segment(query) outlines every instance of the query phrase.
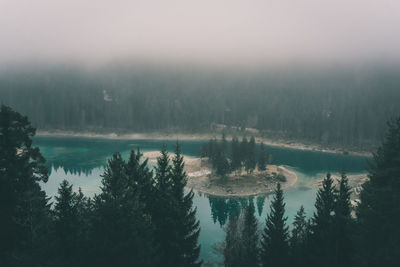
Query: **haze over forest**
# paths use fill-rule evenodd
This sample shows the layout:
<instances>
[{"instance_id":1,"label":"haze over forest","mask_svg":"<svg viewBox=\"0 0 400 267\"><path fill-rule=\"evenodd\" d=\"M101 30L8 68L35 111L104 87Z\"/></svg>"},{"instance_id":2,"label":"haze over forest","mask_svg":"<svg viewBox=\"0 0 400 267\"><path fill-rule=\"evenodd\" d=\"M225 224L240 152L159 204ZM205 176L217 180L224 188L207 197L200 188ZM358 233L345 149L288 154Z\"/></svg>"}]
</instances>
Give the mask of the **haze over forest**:
<instances>
[{"instance_id":1,"label":"haze over forest","mask_svg":"<svg viewBox=\"0 0 400 267\"><path fill-rule=\"evenodd\" d=\"M308 0L202 0L113 0L0 0L0 267L126 266L163 267L237 266L254 267L343 267L400 266L400 29L400 2L396 0L342 0L330 1Z\"/></svg>"},{"instance_id":2,"label":"haze over forest","mask_svg":"<svg viewBox=\"0 0 400 267\"><path fill-rule=\"evenodd\" d=\"M290 1L186 1L176 0L159 3L154 1L97 1L95 6L91 2L38 0L40 1L0 1L0 33L1 39L0 62L0 102L11 106L23 114L29 114L34 125L40 129L142 132L169 130L188 132L208 132L215 123L230 126L256 128L268 135L326 144L351 145L374 145L381 140L385 129L385 122L399 114L400 30L400 9L397 1L381 0L378 5L373 1L338 1L327 3L311 0L294 3Z\"/></svg>"}]
</instances>

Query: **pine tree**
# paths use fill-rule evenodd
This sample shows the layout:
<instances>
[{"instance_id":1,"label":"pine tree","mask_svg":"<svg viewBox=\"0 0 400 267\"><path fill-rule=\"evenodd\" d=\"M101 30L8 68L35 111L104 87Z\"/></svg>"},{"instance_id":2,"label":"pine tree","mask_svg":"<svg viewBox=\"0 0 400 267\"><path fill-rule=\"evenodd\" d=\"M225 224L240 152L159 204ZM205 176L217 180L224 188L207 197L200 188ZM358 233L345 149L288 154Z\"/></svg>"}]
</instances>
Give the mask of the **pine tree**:
<instances>
[{"instance_id":1,"label":"pine tree","mask_svg":"<svg viewBox=\"0 0 400 267\"><path fill-rule=\"evenodd\" d=\"M128 181L128 185L132 188L132 192L139 195L139 199L145 206L145 211L150 212L151 207L153 199L153 184L154 186L153 174L148 167L148 159L141 160L143 155L138 148L136 152L133 150L131 151L129 159L126 165L126 172Z\"/></svg>"},{"instance_id":2,"label":"pine tree","mask_svg":"<svg viewBox=\"0 0 400 267\"><path fill-rule=\"evenodd\" d=\"M101 194L95 197L94 202L93 228L91 236L91 254L92 252L91 264L98 266L110 266L114 265L119 266L150 266L154 265L155 257L153 246L153 230L150 218L144 211L144 204L140 202L139 194L133 190L129 183L126 164L119 153L115 153L108 163L104 173L102 181Z\"/></svg>"},{"instance_id":3,"label":"pine tree","mask_svg":"<svg viewBox=\"0 0 400 267\"><path fill-rule=\"evenodd\" d=\"M63 180L58 190L58 196L54 196L56 200L54 210L55 235L57 243L57 249L59 256L57 258L60 262L57 264L61 266L77 265L76 261L77 257L77 251L75 250L79 242L78 237L78 196L73 192L72 187L66 180Z\"/></svg>"},{"instance_id":4,"label":"pine tree","mask_svg":"<svg viewBox=\"0 0 400 267\"><path fill-rule=\"evenodd\" d=\"M294 219L293 226L290 239L290 252L291 264L294 266L305 266L306 262L307 248L306 249L308 234L308 223L306 219L305 211L302 205L296 214Z\"/></svg>"},{"instance_id":5,"label":"pine tree","mask_svg":"<svg viewBox=\"0 0 400 267\"><path fill-rule=\"evenodd\" d=\"M243 137L241 142L240 145L240 155L241 161L243 166L245 166L246 160L248 156L248 141L246 137Z\"/></svg>"},{"instance_id":6,"label":"pine tree","mask_svg":"<svg viewBox=\"0 0 400 267\"><path fill-rule=\"evenodd\" d=\"M229 173L230 167L229 162L225 154L222 153L222 151L218 151L216 156L215 161L216 174L222 177L226 177L224 176Z\"/></svg>"},{"instance_id":7,"label":"pine tree","mask_svg":"<svg viewBox=\"0 0 400 267\"><path fill-rule=\"evenodd\" d=\"M398 118L388 123L388 129L384 141L373 156L373 160L370 164L369 173L370 180L363 185L363 189L360 196L360 203L357 209L357 213L359 232L357 246L358 247L357 260L361 266L400 266L400 259L397 254L400 250L400 178L400 118Z\"/></svg>"},{"instance_id":8,"label":"pine tree","mask_svg":"<svg viewBox=\"0 0 400 267\"><path fill-rule=\"evenodd\" d=\"M90 260L90 255L86 252L90 250L90 237L91 225L93 214L93 203L91 199L84 196L80 187L76 196L77 224L76 222L77 234L77 238L79 242L77 242L75 250L76 253L75 266L90 266L91 258Z\"/></svg>"},{"instance_id":9,"label":"pine tree","mask_svg":"<svg viewBox=\"0 0 400 267\"><path fill-rule=\"evenodd\" d=\"M283 195L280 184L278 183L273 200L272 200L270 208L271 210L267 217L266 221L266 225L263 232L262 236L261 247L261 260L263 266L286 266L287 264L289 246L288 243L288 236L289 238L288 228L286 224L287 217L284 216L285 212L285 207Z\"/></svg>"},{"instance_id":10,"label":"pine tree","mask_svg":"<svg viewBox=\"0 0 400 267\"><path fill-rule=\"evenodd\" d=\"M245 162L245 168L247 172L248 173L252 173L254 170L256 166L256 149L255 138L253 137L252 136L249 143L248 143L246 152L247 156Z\"/></svg>"},{"instance_id":11,"label":"pine tree","mask_svg":"<svg viewBox=\"0 0 400 267\"><path fill-rule=\"evenodd\" d=\"M174 266L174 262L178 262L179 258L176 252L179 247L176 231L177 226L176 221L176 211L177 207L173 190L172 170L170 164L170 159L165 146L162 147L161 154L157 159L157 164L155 168L155 184L154 189L155 191L153 205L151 213L153 222L155 226L155 239L158 249L157 254L160 260L160 264L164 266Z\"/></svg>"},{"instance_id":12,"label":"pine tree","mask_svg":"<svg viewBox=\"0 0 400 267\"><path fill-rule=\"evenodd\" d=\"M241 172L242 165L241 160L240 149L240 145L238 140L236 136L232 139L231 146L231 170L237 172Z\"/></svg>"},{"instance_id":13,"label":"pine tree","mask_svg":"<svg viewBox=\"0 0 400 267\"><path fill-rule=\"evenodd\" d=\"M332 254L332 249L334 246L334 226L335 204L335 189L333 185L333 180L330 173L328 173L322 183L322 187L318 191L315 205L316 211L312 219L312 227L311 225L312 234L310 242L311 242L312 260L315 265L321 264L321 262L326 262L326 266L333 266L335 261Z\"/></svg>"},{"instance_id":14,"label":"pine tree","mask_svg":"<svg viewBox=\"0 0 400 267\"><path fill-rule=\"evenodd\" d=\"M10 108L2 105L0 109L0 209L1 213L0 228L0 258L3 266L30 266L43 264L47 259L44 255L47 251L47 244L49 235L50 217L50 209L45 192L40 187L40 182L47 182L48 178L48 171L45 165L45 161L38 148L32 146L32 139L35 134L35 130L31 125L27 118L14 111Z\"/></svg>"},{"instance_id":15,"label":"pine tree","mask_svg":"<svg viewBox=\"0 0 400 267\"><path fill-rule=\"evenodd\" d=\"M241 235L242 257L243 266L254 267L258 266L259 260L259 247L258 226L258 222L254 214L255 212L255 208L253 202L251 201L248 206L245 210L244 217L243 227Z\"/></svg>"},{"instance_id":16,"label":"pine tree","mask_svg":"<svg viewBox=\"0 0 400 267\"><path fill-rule=\"evenodd\" d=\"M352 258L354 253L353 242L352 236L354 231L353 222L351 215L351 203L350 201L351 189L348 184L348 180L346 175L343 170L339 184L339 188L336 197L335 205L334 210L334 216L333 221L335 233L334 232L335 244L334 250L335 256L335 266L353 266Z\"/></svg>"},{"instance_id":17,"label":"pine tree","mask_svg":"<svg viewBox=\"0 0 400 267\"><path fill-rule=\"evenodd\" d=\"M172 161L172 192L175 204L175 221L176 219L175 229L169 229L177 231L177 242L178 246L175 252L177 255L177 259L174 264L178 267L193 266L200 266L201 262L198 260L200 251L200 247L197 242L200 232L199 222L196 218L196 208L193 208L193 200L194 194L192 190L191 190L185 195L184 189L187 182L187 176L184 170L184 161L178 142L176 145L175 155Z\"/></svg>"},{"instance_id":18,"label":"pine tree","mask_svg":"<svg viewBox=\"0 0 400 267\"><path fill-rule=\"evenodd\" d=\"M268 156L266 152L265 147L263 143L260 144L260 149L258 161L258 170L263 171L267 170L266 169L268 158Z\"/></svg>"}]
</instances>

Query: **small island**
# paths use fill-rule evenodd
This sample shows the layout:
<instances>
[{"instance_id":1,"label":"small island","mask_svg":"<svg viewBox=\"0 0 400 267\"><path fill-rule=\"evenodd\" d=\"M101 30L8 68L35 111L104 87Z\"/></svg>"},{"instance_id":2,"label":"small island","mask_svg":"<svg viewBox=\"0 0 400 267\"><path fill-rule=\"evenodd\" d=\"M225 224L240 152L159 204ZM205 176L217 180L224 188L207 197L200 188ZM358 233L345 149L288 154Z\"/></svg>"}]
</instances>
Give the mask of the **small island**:
<instances>
[{"instance_id":1,"label":"small island","mask_svg":"<svg viewBox=\"0 0 400 267\"><path fill-rule=\"evenodd\" d=\"M188 173L188 180L187 187L192 188L200 192L211 195L220 196L247 196L270 193L274 191L278 182L280 183L283 189L293 186L297 182L298 178L296 174L284 166L268 165L266 171L260 171L256 170L249 174L246 171L239 174L234 173L221 177L212 172L210 168L205 167L204 160L198 159L190 159L192 160L186 161ZM203 164L198 164L198 162L203 162Z\"/></svg>"},{"instance_id":2,"label":"small island","mask_svg":"<svg viewBox=\"0 0 400 267\"><path fill-rule=\"evenodd\" d=\"M283 190L297 183L298 178L296 174L288 169L288 166L280 166L271 164L272 158L266 151L262 142L258 147L253 137L248 141L244 138L241 143L236 138L229 142L223 137L221 141L211 140L203 146L201 153L201 157L191 157L185 156L185 169L188 176L187 187L208 195L221 196L235 196L239 197L270 193L274 191L279 182ZM144 157L149 158L150 163L156 163L156 158L160 155L158 151L144 152Z\"/></svg>"}]
</instances>

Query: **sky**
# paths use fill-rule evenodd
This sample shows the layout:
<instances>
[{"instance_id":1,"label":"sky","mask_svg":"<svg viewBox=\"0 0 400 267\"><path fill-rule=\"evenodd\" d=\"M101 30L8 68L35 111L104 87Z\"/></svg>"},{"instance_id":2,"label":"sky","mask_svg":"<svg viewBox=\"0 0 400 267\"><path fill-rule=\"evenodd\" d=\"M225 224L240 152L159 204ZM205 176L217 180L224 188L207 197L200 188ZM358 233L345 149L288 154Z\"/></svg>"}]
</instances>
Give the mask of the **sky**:
<instances>
[{"instance_id":1,"label":"sky","mask_svg":"<svg viewBox=\"0 0 400 267\"><path fill-rule=\"evenodd\" d=\"M400 60L400 1L396 0L208 0L129 0L0 0L0 63L36 60L62 61L105 62L118 59L211 62L231 64L243 62L263 63L268 62L313 61L327 62L336 61L383 60Z\"/></svg>"}]
</instances>

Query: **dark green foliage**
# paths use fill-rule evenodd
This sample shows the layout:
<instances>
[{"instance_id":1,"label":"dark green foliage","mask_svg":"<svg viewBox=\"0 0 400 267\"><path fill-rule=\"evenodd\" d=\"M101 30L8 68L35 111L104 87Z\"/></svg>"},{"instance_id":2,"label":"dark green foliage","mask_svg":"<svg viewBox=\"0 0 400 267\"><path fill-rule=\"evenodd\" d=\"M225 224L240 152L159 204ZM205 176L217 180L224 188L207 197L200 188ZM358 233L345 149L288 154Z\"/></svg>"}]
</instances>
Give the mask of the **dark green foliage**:
<instances>
[{"instance_id":1,"label":"dark green foliage","mask_svg":"<svg viewBox=\"0 0 400 267\"><path fill-rule=\"evenodd\" d=\"M355 228L353 220L351 216L351 203L350 201L351 189L348 184L348 180L346 175L343 170L341 175L341 179L339 181L339 187L335 197L334 218L333 222L335 231L334 235L334 239L335 243L333 251L335 263L335 266L354 266L353 261L352 263L354 252L353 236Z\"/></svg>"},{"instance_id":2,"label":"dark green foliage","mask_svg":"<svg viewBox=\"0 0 400 267\"><path fill-rule=\"evenodd\" d=\"M311 241L311 257L312 261L315 266L319 264L323 260L327 262L327 266L334 266L335 259L332 250L335 244L334 224L335 206L335 189L333 185L333 180L328 172L322 183L322 187L318 191L315 205L316 211L312 219L312 224L311 228L312 232Z\"/></svg>"},{"instance_id":3,"label":"dark green foliage","mask_svg":"<svg viewBox=\"0 0 400 267\"><path fill-rule=\"evenodd\" d=\"M229 162L225 154L221 153L223 152L221 151L217 153L214 163L214 167L217 175L223 177L230 172L230 168Z\"/></svg>"},{"instance_id":4,"label":"dark green foliage","mask_svg":"<svg viewBox=\"0 0 400 267\"><path fill-rule=\"evenodd\" d=\"M241 142L240 145L240 152L242 164L245 165L246 161L246 160L248 157L248 145L249 143L246 137L243 137Z\"/></svg>"},{"instance_id":5,"label":"dark green foliage","mask_svg":"<svg viewBox=\"0 0 400 267\"><path fill-rule=\"evenodd\" d=\"M288 264L289 246L288 241L289 235L288 228L286 224L287 217L285 217L285 205L283 201L283 192L279 183L278 183L273 200L272 200L270 208L270 212L267 217L266 221L266 225L263 232L262 236L261 247L261 260L263 266L285 266Z\"/></svg>"},{"instance_id":6,"label":"dark green foliage","mask_svg":"<svg viewBox=\"0 0 400 267\"><path fill-rule=\"evenodd\" d=\"M325 69L317 68L285 68L252 72L226 71L183 66L159 67L137 64L130 66L122 64L110 64L95 71L73 66L38 66L7 71L0 71L0 102L11 106L23 114L29 114L34 125L43 129L92 130L102 132L111 132L117 130L135 132L144 132L176 129L189 132L212 131L215 124L224 124L243 128L254 127L272 137L284 137L345 146L358 146L365 149L365 145L378 142L382 139L385 129L385 122L390 118L400 113L399 97L399 66L388 66L342 67Z\"/></svg>"},{"instance_id":7,"label":"dark green foliage","mask_svg":"<svg viewBox=\"0 0 400 267\"><path fill-rule=\"evenodd\" d=\"M140 196L137 191L133 189L128 178L126 164L119 153L115 153L108 163L102 181L101 194L95 197L94 204L93 227L91 237L91 264L95 266L150 266L154 265L155 257L153 247L153 230L150 216L144 213L144 206L140 201Z\"/></svg>"},{"instance_id":8,"label":"dark green foliage","mask_svg":"<svg viewBox=\"0 0 400 267\"><path fill-rule=\"evenodd\" d=\"M245 168L247 172L248 173L252 173L254 170L256 166L256 149L255 138L253 137L251 137L250 141L247 146L246 153L246 157L244 162L245 164Z\"/></svg>"},{"instance_id":9,"label":"dark green foliage","mask_svg":"<svg viewBox=\"0 0 400 267\"><path fill-rule=\"evenodd\" d=\"M126 172L128 181L128 186L132 189L132 193L139 195L139 199L144 206L146 212L150 212L150 204L152 200L153 188L154 184L152 171L149 170L148 165L148 159L142 159L143 154L142 154L139 149L135 152L133 149L130 154L129 160L126 165Z\"/></svg>"},{"instance_id":10,"label":"dark green foliage","mask_svg":"<svg viewBox=\"0 0 400 267\"><path fill-rule=\"evenodd\" d=\"M184 188L186 184L187 178L184 168L184 164L179 145L177 143L176 153L172 161L172 167L170 164L170 159L165 147L161 150L161 155L157 160L155 183L154 205L151 212L154 225L155 225L155 238L158 249L157 254L160 260L161 266L200 266L201 264L198 259L200 250L197 242L200 231L199 222L196 218L196 209L193 208L193 199L194 193L191 191L185 194Z\"/></svg>"},{"instance_id":11,"label":"dark green foliage","mask_svg":"<svg viewBox=\"0 0 400 267\"><path fill-rule=\"evenodd\" d=\"M63 266L76 265L77 253L76 249L79 242L78 235L78 228L79 224L78 217L78 198L77 194L73 192L72 187L66 180L63 180L58 190L58 196L55 196L54 216L55 230L56 243L59 254L57 258L59 262L58 265Z\"/></svg>"},{"instance_id":12,"label":"dark green foliage","mask_svg":"<svg viewBox=\"0 0 400 267\"><path fill-rule=\"evenodd\" d=\"M1 213L0 228L0 265L7 266L31 266L43 264L48 260L44 255L48 249L47 245L50 220L50 211L46 194L41 190L39 182L47 182L48 176L48 171L44 164L45 162L38 148L32 147L32 138L35 134L35 130L31 125L27 118L22 116L8 107L2 105L0 109L0 209Z\"/></svg>"},{"instance_id":13,"label":"dark green foliage","mask_svg":"<svg viewBox=\"0 0 400 267\"><path fill-rule=\"evenodd\" d=\"M255 168L257 164L256 155L256 146L255 139L256 138L252 137L250 142L244 137L240 144L238 140L235 136L231 142L231 148L229 152L228 147L228 143L223 135L223 139L219 142L215 139L211 139L201 147L200 152L203 157L208 157L211 164L217 175L224 177L225 175L230 173L234 171L238 174L240 174L242 170L243 165L248 173L252 173Z\"/></svg>"},{"instance_id":14,"label":"dark green foliage","mask_svg":"<svg viewBox=\"0 0 400 267\"><path fill-rule=\"evenodd\" d=\"M232 139L231 146L231 170L233 171L240 172L242 167L241 154L240 148L240 144L236 136Z\"/></svg>"},{"instance_id":15,"label":"dark green foliage","mask_svg":"<svg viewBox=\"0 0 400 267\"><path fill-rule=\"evenodd\" d=\"M259 260L259 241L258 226L258 222L254 214L255 212L255 208L252 200L248 206L245 210L243 221L243 227L241 235L241 246L242 244L241 252L242 266L254 267L258 266Z\"/></svg>"},{"instance_id":16,"label":"dark green foliage","mask_svg":"<svg viewBox=\"0 0 400 267\"><path fill-rule=\"evenodd\" d=\"M185 188L187 181L187 176L184 170L184 161L181 153L179 144L177 142L175 153L172 162L172 194L174 199L175 217L176 222L174 230L178 233L176 235L177 249L173 253L178 255L177 260L174 261L174 266L190 267L191 266L200 266L201 262L198 260L200 251L200 247L197 242L200 232L199 222L196 218L196 208L193 208L193 200L194 194L192 190L185 195Z\"/></svg>"},{"instance_id":17,"label":"dark green foliage","mask_svg":"<svg viewBox=\"0 0 400 267\"><path fill-rule=\"evenodd\" d=\"M357 261L360 262L360 266L400 266L400 260L399 256L400 246L400 174L400 118L389 122L389 128L384 141L381 146L374 155L373 161L370 165L369 174L370 181L365 183L360 198L361 202L357 209L357 213L359 233L357 246L358 248L358 253Z\"/></svg>"},{"instance_id":18,"label":"dark green foliage","mask_svg":"<svg viewBox=\"0 0 400 267\"><path fill-rule=\"evenodd\" d=\"M303 206L301 206L294 219L293 226L290 239L290 257L292 266L306 266L307 250L307 239L309 235L309 227L308 223L306 219L305 211Z\"/></svg>"},{"instance_id":19,"label":"dark green foliage","mask_svg":"<svg viewBox=\"0 0 400 267\"><path fill-rule=\"evenodd\" d=\"M263 143L261 143L260 146L260 150L258 159L257 166L260 171L265 171L266 169L267 164L268 160L268 156Z\"/></svg>"}]
</instances>

